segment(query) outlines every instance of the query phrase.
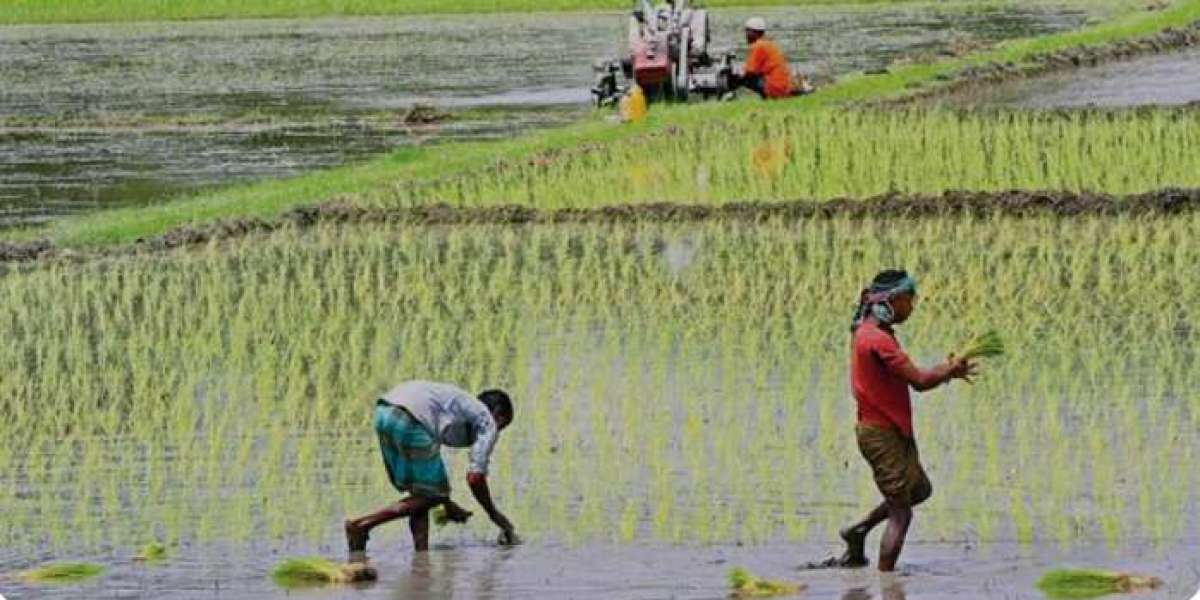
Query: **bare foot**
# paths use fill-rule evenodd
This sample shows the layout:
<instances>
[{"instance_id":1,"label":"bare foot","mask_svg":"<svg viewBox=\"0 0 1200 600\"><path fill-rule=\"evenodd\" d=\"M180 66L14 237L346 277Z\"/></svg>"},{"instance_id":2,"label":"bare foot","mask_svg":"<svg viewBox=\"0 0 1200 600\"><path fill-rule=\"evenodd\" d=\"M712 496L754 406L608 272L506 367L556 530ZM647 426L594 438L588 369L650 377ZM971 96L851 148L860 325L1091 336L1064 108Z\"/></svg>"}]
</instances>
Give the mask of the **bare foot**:
<instances>
[{"instance_id":1,"label":"bare foot","mask_svg":"<svg viewBox=\"0 0 1200 600\"><path fill-rule=\"evenodd\" d=\"M846 568L857 568L866 567L870 561L866 558L864 549L866 536L855 532L850 528L840 530L839 534L847 546L847 550L838 561L838 566Z\"/></svg>"},{"instance_id":2,"label":"bare foot","mask_svg":"<svg viewBox=\"0 0 1200 600\"><path fill-rule=\"evenodd\" d=\"M344 529L347 541L349 554L348 563L366 563L366 558L365 548L369 537L367 532L354 525L353 520L344 520Z\"/></svg>"}]
</instances>

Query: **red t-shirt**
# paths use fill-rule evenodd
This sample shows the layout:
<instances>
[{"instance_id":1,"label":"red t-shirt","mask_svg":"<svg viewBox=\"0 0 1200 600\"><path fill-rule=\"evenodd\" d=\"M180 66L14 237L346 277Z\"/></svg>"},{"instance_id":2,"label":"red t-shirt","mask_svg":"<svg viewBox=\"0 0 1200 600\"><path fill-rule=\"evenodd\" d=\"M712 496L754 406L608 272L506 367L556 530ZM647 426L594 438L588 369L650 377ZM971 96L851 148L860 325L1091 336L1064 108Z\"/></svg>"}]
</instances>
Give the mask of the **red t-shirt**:
<instances>
[{"instance_id":1,"label":"red t-shirt","mask_svg":"<svg viewBox=\"0 0 1200 600\"><path fill-rule=\"evenodd\" d=\"M908 382L898 374L900 369L911 361L891 332L868 318L854 333L851 357L851 385L853 394L857 402L858 424L898 430L907 437L913 437L911 400Z\"/></svg>"}]
</instances>

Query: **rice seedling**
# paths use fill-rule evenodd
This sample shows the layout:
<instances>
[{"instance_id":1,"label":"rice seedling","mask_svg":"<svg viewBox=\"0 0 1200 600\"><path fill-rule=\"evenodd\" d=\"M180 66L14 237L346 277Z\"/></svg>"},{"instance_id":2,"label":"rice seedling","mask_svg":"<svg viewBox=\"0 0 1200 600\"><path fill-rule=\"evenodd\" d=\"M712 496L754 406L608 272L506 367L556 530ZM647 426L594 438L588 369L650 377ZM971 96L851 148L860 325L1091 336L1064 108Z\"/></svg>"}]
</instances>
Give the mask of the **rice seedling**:
<instances>
[{"instance_id":1,"label":"rice seedling","mask_svg":"<svg viewBox=\"0 0 1200 600\"><path fill-rule=\"evenodd\" d=\"M1157 577L1112 571L1085 569L1057 569L1046 572L1037 584L1037 588L1051 598L1058 599L1077 599L1094 598L1112 594L1133 592L1156 589L1164 583Z\"/></svg>"},{"instance_id":2,"label":"rice seedling","mask_svg":"<svg viewBox=\"0 0 1200 600\"><path fill-rule=\"evenodd\" d=\"M103 574L105 570L104 566L86 563L57 563L22 572L20 577L24 582L42 584L71 584L84 582L95 578Z\"/></svg>"},{"instance_id":3,"label":"rice seedling","mask_svg":"<svg viewBox=\"0 0 1200 600\"><path fill-rule=\"evenodd\" d=\"M167 546L158 542L150 542L143 546L141 550L134 558L135 561L150 563L164 561L168 555Z\"/></svg>"},{"instance_id":4,"label":"rice seedling","mask_svg":"<svg viewBox=\"0 0 1200 600\"><path fill-rule=\"evenodd\" d=\"M756 577L741 567L735 567L728 574L729 583L732 590L730 597L735 598L759 598L776 597L796 595L804 589L803 585L788 582L769 580Z\"/></svg>"},{"instance_id":5,"label":"rice seedling","mask_svg":"<svg viewBox=\"0 0 1200 600\"><path fill-rule=\"evenodd\" d=\"M272 571L272 578L279 586L287 588L310 587L331 584L340 584L374 580L378 578L375 569L363 563L340 564L318 557L287 558Z\"/></svg>"},{"instance_id":6,"label":"rice seedling","mask_svg":"<svg viewBox=\"0 0 1200 600\"><path fill-rule=\"evenodd\" d=\"M980 540L1052 541L1069 547L1102 537L1115 547L1146 538L1183 539L1197 500L1195 485L1164 485L1170 464L1186 464L1199 447L1190 432L1200 412L1192 323L1200 319L1190 267L1200 261L1200 217L1168 217L933 217L909 220L901 232L890 219L828 219L727 223L459 227L452 230L366 226L293 231L176 254L77 264L49 263L0 277L0 338L1 435L12 442L0 451L0 509L10 527L0 532L5 548L86 550L137 544L130 530L188 542L286 539L326 545L341 519L395 493L381 476L370 419L372 400L398 377L429 374L475 388L496 385L513 391L519 414L497 448L494 492L523 535L568 543L763 543L823 539L844 519L847 497L867 503L877 495L846 432L855 417L845 379L846 305L881 264L904 264L921 276L928 295L900 336L916 357L939 357L974 336L970 319L982 312L1023 360L999 362L971 386L952 387L924 399L915 413L940 495L922 508L934 536L973 526ZM473 518L461 535L490 540L495 530ZM454 474L464 469L461 453L446 452ZM288 510L261 499L287 496ZM1049 459L1064 469L1031 469ZM1105 351L1116 338L1123 352Z\"/></svg>"},{"instance_id":7,"label":"rice seedling","mask_svg":"<svg viewBox=\"0 0 1200 600\"><path fill-rule=\"evenodd\" d=\"M1005 349L1003 341L996 330L990 330L984 333L976 335L966 342L961 350L954 355L964 359L971 359L983 357L996 357L1001 356L1005 353Z\"/></svg>"}]
</instances>

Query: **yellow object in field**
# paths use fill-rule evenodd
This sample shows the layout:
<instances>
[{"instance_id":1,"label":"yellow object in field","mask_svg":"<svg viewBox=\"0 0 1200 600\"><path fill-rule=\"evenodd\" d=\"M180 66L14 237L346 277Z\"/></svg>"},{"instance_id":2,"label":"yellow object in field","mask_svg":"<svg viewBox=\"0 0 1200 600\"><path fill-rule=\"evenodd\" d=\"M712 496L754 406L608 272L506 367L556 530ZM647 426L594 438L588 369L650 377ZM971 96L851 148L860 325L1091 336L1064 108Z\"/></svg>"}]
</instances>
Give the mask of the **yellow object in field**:
<instances>
[{"instance_id":1,"label":"yellow object in field","mask_svg":"<svg viewBox=\"0 0 1200 600\"><path fill-rule=\"evenodd\" d=\"M629 92L620 99L619 105L619 109L622 120L626 122L637 122L642 120L645 116L647 112L647 104L646 97L642 89L635 84Z\"/></svg>"}]
</instances>

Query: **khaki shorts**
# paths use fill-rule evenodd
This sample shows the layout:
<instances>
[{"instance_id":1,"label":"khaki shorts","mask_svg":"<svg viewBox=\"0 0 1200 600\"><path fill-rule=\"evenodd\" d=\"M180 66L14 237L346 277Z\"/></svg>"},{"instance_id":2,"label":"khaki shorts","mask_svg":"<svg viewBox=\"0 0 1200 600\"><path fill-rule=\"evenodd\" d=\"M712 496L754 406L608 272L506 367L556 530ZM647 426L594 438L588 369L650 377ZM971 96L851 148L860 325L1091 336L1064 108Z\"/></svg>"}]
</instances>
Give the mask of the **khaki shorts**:
<instances>
[{"instance_id":1,"label":"khaki shorts","mask_svg":"<svg viewBox=\"0 0 1200 600\"><path fill-rule=\"evenodd\" d=\"M915 440L905 436L896 430L860 425L856 427L857 442L861 453L871 467L875 483L884 497L891 502L898 502L914 506L926 500L932 493L932 485L919 461L919 455Z\"/></svg>"}]
</instances>

